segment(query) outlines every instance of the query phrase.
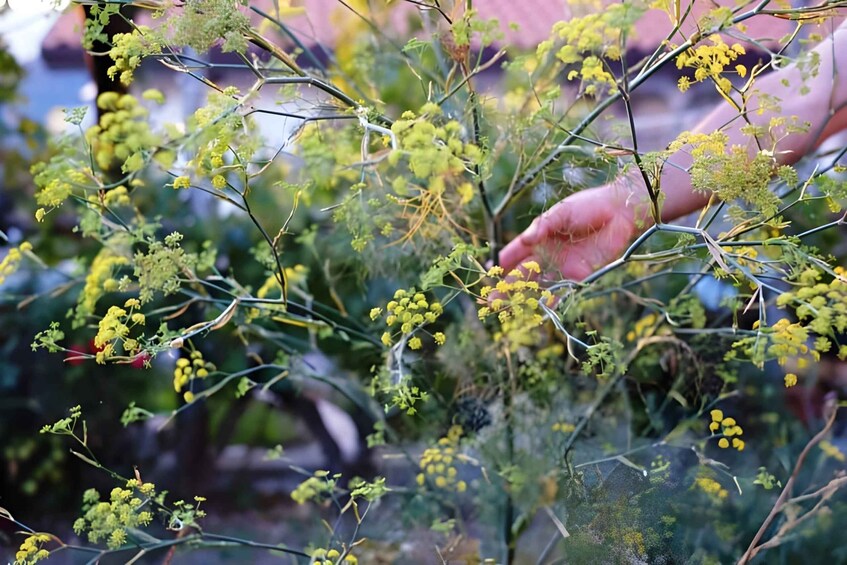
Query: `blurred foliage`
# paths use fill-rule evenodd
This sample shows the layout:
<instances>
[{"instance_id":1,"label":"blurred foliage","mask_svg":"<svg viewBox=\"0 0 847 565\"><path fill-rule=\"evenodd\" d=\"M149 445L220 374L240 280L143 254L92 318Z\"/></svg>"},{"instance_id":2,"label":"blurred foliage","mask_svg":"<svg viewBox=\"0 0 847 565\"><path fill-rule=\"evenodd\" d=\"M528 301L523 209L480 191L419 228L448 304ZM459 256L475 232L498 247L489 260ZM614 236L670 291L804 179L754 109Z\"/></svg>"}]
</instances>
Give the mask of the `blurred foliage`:
<instances>
[{"instance_id":1,"label":"blurred foliage","mask_svg":"<svg viewBox=\"0 0 847 565\"><path fill-rule=\"evenodd\" d=\"M625 150L632 131L599 127L605 109L666 68L681 72L680 90L715 87L728 105L747 95L745 49L710 33L722 31L748 41L742 16L754 7L715 8L700 22L704 29L681 45L663 44L636 66L626 65L627 40L650 5L633 1L553 25L549 39L528 53L503 44L505 23L481 19L468 2L351 2L360 17L339 28L335 52L309 48L285 21L244 1L132 2L153 14L151 25L111 37L112 75L139 92L99 94L97 120L84 108L66 110L66 133L53 137L22 116L3 132L3 177L12 199L4 213L0 341L0 436L5 437L1 515L29 535L9 542L21 563L33 563L56 552L121 559L231 545L325 563L382 562L412 543L416 557L496 562L724 562L742 556L771 508L778 514L766 537L768 559L846 558L839 534L845 522L843 454L833 437L833 401L814 397L817 377L847 355L847 286L837 234L846 194L841 152L814 170L777 165L771 150L752 156L728 146L724 133L682 134L665 151L647 154ZM545 257L508 273L496 265L498 250L532 218L558 199L640 166L652 187L650 207L659 218L661 167L681 148L693 154L692 184L716 194L699 227L658 223L623 258L576 282L550 275ZM266 462L284 461L299 478L289 490L293 501L310 509L285 544L210 533L203 518L217 508L196 493L221 488L215 463L231 443L264 448ZM151 68L156 61L209 87L205 103L173 124L151 119L167 99ZM322 401L341 407L355 420L361 461L345 461L321 417ZM288 453L308 433L324 447L325 468L302 469ZM265 507L255 483L230 479L222 489L232 507ZM84 41L103 41L108 19L124 17L117 1L92 7ZM0 104L12 108L21 69L4 52L0 57ZM792 33L763 55L763 67L786 65ZM799 126L788 116L755 136ZM708 286L723 298L719 309L702 304ZM689 15L660 2L674 23ZM814 402L799 421L788 408ZM796 10L773 7L777 16L794 17ZM826 431L809 444L809 429ZM785 484L796 497L779 498Z\"/></svg>"}]
</instances>

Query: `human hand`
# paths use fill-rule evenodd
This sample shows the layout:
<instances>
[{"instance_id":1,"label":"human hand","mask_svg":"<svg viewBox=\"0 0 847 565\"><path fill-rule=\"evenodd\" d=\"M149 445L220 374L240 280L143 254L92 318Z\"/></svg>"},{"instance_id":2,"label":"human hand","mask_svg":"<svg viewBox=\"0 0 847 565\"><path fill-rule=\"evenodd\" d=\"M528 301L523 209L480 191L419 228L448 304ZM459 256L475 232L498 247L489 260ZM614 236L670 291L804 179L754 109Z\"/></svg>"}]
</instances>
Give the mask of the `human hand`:
<instances>
[{"instance_id":1,"label":"human hand","mask_svg":"<svg viewBox=\"0 0 847 565\"><path fill-rule=\"evenodd\" d=\"M639 231L636 222L638 207L644 207L643 199L635 198L632 191L632 180L625 176L608 184L578 192L562 200L534 220L526 230L502 249L499 255L500 263L506 272L527 261L534 260L541 265L546 277L550 277L581 281L598 268L618 258Z\"/></svg>"}]
</instances>

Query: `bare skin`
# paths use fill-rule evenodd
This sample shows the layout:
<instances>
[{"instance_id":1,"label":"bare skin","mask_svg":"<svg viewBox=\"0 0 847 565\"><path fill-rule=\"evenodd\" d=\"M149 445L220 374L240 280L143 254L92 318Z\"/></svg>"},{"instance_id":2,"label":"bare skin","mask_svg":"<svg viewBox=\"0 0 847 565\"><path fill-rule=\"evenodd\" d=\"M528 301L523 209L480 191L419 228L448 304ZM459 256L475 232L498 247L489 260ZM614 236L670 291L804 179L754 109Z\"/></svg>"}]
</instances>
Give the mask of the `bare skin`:
<instances>
[{"instance_id":1,"label":"bare skin","mask_svg":"<svg viewBox=\"0 0 847 565\"><path fill-rule=\"evenodd\" d=\"M652 222L647 211L647 191L640 173L634 169L610 183L576 193L560 201L534 220L532 224L500 252L500 264L508 271L529 260L538 260L556 273L554 277L580 281L598 268L618 258L631 241ZM784 135L774 149L774 157L782 164L792 164L814 149L828 137L847 128L847 22L843 22L833 34L814 48L820 56L820 69L816 77L802 81L800 70L792 66L771 73L757 80L754 89L782 99L780 116L797 116L799 121L811 124L807 132ZM684 149L671 157L662 174L661 189L665 195L661 221L669 221L702 208L708 201L710 195L692 190L689 174L684 170L691 162ZM746 145L753 156L759 148L740 131L745 122L737 117L738 112L723 101L692 130L707 133L720 129L729 136L729 145ZM747 116L752 124L767 126L774 113L767 111L758 116L758 100L752 97ZM809 89L809 93L801 96L799 89L804 83Z\"/></svg>"}]
</instances>

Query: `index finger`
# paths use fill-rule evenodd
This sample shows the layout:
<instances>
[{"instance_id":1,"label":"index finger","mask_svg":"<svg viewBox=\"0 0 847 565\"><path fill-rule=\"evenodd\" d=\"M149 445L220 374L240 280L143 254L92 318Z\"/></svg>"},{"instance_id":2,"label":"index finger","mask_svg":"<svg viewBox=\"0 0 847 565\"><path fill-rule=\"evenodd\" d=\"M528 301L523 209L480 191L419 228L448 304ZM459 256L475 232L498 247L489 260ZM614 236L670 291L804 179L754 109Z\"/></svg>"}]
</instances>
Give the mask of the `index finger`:
<instances>
[{"instance_id":1,"label":"index finger","mask_svg":"<svg viewBox=\"0 0 847 565\"><path fill-rule=\"evenodd\" d=\"M503 269L507 272L515 268L520 264L530 258L533 253L534 246L526 244L522 234L520 234L503 248L499 254L499 262Z\"/></svg>"}]
</instances>

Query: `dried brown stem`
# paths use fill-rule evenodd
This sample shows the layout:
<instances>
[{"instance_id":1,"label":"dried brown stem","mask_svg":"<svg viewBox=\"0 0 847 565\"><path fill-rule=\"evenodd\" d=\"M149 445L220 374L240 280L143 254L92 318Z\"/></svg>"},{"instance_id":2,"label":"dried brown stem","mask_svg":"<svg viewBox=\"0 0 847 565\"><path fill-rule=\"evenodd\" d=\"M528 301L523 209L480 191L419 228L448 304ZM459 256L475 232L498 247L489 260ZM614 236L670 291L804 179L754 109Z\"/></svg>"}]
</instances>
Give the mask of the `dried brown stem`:
<instances>
[{"instance_id":1,"label":"dried brown stem","mask_svg":"<svg viewBox=\"0 0 847 565\"><path fill-rule=\"evenodd\" d=\"M762 550L779 545L783 531L779 531L773 538L760 545L759 543L767 530L779 514L793 501L791 496L792 490L803 464L814 446L821 442L829 432L835 420L837 409L834 400L829 400L825 408L827 415L825 425L806 445L800 453L791 475L776 502L762 524L745 552L738 561L738 565L744 565L748 563ZM825 498L807 514L818 511L818 508ZM825 487L818 492L826 495ZM795 520L793 525L797 524L799 520Z\"/></svg>"}]
</instances>

